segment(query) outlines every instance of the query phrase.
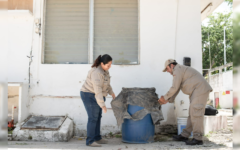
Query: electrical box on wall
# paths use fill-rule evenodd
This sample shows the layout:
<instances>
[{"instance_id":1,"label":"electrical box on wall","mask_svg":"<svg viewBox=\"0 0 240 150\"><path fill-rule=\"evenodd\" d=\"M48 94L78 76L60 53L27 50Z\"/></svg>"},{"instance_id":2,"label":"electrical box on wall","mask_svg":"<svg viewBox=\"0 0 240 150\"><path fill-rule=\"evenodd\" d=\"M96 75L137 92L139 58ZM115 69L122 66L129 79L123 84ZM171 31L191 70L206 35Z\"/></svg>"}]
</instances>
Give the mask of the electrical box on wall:
<instances>
[{"instance_id":1,"label":"electrical box on wall","mask_svg":"<svg viewBox=\"0 0 240 150\"><path fill-rule=\"evenodd\" d=\"M189 57L184 57L183 60L183 65L187 66L191 66L191 58Z\"/></svg>"}]
</instances>

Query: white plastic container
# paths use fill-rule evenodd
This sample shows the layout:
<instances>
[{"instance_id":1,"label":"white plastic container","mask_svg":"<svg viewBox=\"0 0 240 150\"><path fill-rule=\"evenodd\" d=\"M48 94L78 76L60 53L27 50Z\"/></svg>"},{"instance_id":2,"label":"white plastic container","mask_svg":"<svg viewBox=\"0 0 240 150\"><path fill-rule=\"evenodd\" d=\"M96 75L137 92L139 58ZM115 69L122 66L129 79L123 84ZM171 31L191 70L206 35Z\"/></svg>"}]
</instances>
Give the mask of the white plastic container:
<instances>
[{"instance_id":1,"label":"white plastic container","mask_svg":"<svg viewBox=\"0 0 240 150\"><path fill-rule=\"evenodd\" d=\"M186 128L187 122L187 117L179 117L177 118L178 130L178 135L182 133L183 129ZM189 137L192 137L192 133L191 131L191 136Z\"/></svg>"}]
</instances>

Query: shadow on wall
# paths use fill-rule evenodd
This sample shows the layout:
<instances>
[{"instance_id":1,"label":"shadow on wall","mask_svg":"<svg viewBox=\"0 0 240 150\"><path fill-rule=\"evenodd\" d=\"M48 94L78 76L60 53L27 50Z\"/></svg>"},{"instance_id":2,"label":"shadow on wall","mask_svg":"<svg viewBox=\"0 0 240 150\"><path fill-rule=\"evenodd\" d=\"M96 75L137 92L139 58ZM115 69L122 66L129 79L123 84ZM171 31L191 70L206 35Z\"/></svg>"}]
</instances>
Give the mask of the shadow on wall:
<instances>
[{"instance_id":1,"label":"shadow on wall","mask_svg":"<svg viewBox=\"0 0 240 150\"><path fill-rule=\"evenodd\" d=\"M172 125L176 125L177 123L177 119L175 113L174 104L168 104L169 106L167 107L170 107L166 110L165 111L167 115L167 117L163 119L167 119L163 121L165 122L161 122L161 125L171 124Z\"/></svg>"}]
</instances>

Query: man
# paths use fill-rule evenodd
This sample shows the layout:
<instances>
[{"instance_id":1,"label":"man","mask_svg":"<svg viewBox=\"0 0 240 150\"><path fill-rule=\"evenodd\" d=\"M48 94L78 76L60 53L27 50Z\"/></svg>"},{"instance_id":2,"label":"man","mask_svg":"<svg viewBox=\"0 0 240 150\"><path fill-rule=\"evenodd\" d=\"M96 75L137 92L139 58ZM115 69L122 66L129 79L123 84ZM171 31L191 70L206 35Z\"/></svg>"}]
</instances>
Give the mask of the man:
<instances>
[{"instance_id":1,"label":"man","mask_svg":"<svg viewBox=\"0 0 240 150\"><path fill-rule=\"evenodd\" d=\"M169 72L172 76L173 74L173 81L172 86L168 92L157 101L161 104L165 104L169 102L172 103L174 102L175 98L181 89L183 93L189 95L190 103L189 114L186 127L180 135L173 136L173 139L179 141L185 141L187 145L201 145L203 144L202 139L204 130L203 125L204 118L205 108L209 94L212 90L212 88L211 87L199 72L191 67L180 65L174 60L172 59L168 59L165 63L165 64L163 72ZM193 137L192 141L188 141L188 137L192 134L190 133L193 132Z\"/></svg>"}]
</instances>

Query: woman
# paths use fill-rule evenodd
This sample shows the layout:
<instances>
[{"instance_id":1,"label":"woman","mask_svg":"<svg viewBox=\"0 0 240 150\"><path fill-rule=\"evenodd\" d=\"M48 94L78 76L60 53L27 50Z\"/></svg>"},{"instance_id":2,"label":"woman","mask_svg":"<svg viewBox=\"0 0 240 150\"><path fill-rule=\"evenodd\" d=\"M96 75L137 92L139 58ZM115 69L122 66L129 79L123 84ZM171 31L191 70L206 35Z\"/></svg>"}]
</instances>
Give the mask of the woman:
<instances>
[{"instance_id":1,"label":"woman","mask_svg":"<svg viewBox=\"0 0 240 150\"><path fill-rule=\"evenodd\" d=\"M92 66L92 68L88 73L87 79L81 89L80 95L83 102L88 115L87 132L87 134L86 145L94 147L101 147L100 143L101 144L107 144L107 140L102 138L100 134L100 126L102 114L102 109L105 114L107 111L105 104L105 98L108 94L112 95L113 99L115 99L115 95L112 90L112 88L110 84L110 76L108 71L110 68L112 63L112 59L110 55L106 54L102 56L100 54Z\"/></svg>"}]
</instances>

